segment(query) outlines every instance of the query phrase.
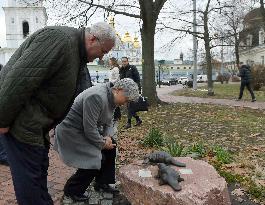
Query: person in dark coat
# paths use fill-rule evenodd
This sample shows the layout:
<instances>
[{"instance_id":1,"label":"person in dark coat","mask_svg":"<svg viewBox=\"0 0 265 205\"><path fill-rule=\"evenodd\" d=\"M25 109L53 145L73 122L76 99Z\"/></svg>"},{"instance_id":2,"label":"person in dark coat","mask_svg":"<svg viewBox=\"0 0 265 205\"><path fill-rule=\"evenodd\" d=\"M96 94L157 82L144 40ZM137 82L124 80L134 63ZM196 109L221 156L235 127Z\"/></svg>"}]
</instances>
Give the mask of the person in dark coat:
<instances>
[{"instance_id":1,"label":"person in dark coat","mask_svg":"<svg viewBox=\"0 0 265 205\"><path fill-rule=\"evenodd\" d=\"M115 160L116 152L115 148L116 144L113 138L114 133L113 126L113 113L116 106L120 106L130 101L136 101L139 97L139 92L137 84L131 79L126 78L115 82L113 87L110 86L110 83L94 86L84 91L76 97L75 101L65 119L56 128L54 148L59 154L64 163L77 169L76 173L70 177L65 185L64 190L65 196L70 198L75 201L86 201L90 198L84 194L86 190L94 178L96 182L95 187L96 190L113 191L108 184L115 184Z\"/></svg>"},{"instance_id":2,"label":"person in dark coat","mask_svg":"<svg viewBox=\"0 0 265 205\"><path fill-rule=\"evenodd\" d=\"M130 78L134 80L134 82L136 82L139 88L139 92L141 92L141 88L140 77L139 73L136 67L137 66L131 65L129 64L128 57L122 57L122 66L120 69L120 79L126 78ZM123 127L126 129L131 128L131 121L133 116L136 120L136 122L135 126L140 126L142 123L142 121L135 111L132 108L131 104L129 103L128 102L127 109L127 124Z\"/></svg>"},{"instance_id":3,"label":"person in dark coat","mask_svg":"<svg viewBox=\"0 0 265 205\"><path fill-rule=\"evenodd\" d=\"M116 35L114 30L105 22L93 24L90 28L82 28L78 29L69 27L61 26L46 27L37 31L27 38L15 52L0 73L0 131L7 154L12 176L17 201L19 205L51 205L53 202L47 188L47 172L49 164L48 154L50 145L48 132L64 119L70 108L74 100L77 93L81 91L83 86L87 86L87 82L83 82L86 78L87 69L85 69L87 62L91 62L97 58L101 59L106 54L110 51L115 44Z\"/></svg>"},{"instance_id":4,"label":"person in dark coat","mask_svg":"<svg viewBox=\"0 0 265 205\"><path fill-rule=\"evenodd\" d=\"M240 91L238 99L237 99L238 101L242 99L243 94L245 86L246 88L247 86L247 88L250 93L252 98L252 102L255 102L256 100L254 93L251 86L252 80L251 70L249 65L241 65L240 70L239 77L241 77L241 80Z\"/></svg>"},{"instance_id":5,"label":"person in dark coat","mask_svg":"<svg viewBox=\"0 0 265 205\"><path fill-rule=\"evenodd\" d=\"M7 155L7 154L4 147L2 140L2 137L0 133L0 165L3 165L8 166ZM0 64L0 73L2 69L3 68L2 64Z\"/></svg>"}]
</instances>

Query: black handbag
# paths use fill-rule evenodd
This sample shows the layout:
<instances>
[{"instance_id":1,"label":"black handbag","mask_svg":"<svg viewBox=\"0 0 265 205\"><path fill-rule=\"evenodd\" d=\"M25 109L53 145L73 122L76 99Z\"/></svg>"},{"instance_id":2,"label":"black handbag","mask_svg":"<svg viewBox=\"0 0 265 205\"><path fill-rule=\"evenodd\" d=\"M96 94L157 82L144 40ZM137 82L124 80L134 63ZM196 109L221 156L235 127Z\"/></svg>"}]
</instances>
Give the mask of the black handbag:
<instances>
[{"instance_id":1,"label":"black handbag","mask_svg":"<svg viewBox=\"0 0 265 205\"><path fill-rule=\"evenodd\" d=\"M138 100L139 101L132 102L131 101L129 106L131 111L135 112L142 111L148 111L149 104L147 99L146 97L140 96Z\"/></svg>"}]
</instances>

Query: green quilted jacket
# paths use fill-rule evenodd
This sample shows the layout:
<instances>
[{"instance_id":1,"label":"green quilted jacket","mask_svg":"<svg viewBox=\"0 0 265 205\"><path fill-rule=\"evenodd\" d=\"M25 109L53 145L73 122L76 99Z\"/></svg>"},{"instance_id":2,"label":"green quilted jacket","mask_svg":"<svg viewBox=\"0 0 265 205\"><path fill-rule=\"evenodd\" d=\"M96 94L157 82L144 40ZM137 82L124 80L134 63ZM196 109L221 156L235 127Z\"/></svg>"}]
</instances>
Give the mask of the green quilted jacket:
<instances>
[{"instance_id":1,"label":"green quilted jacket","mask_svg":"<svg viewBox=\"0 0 265 205\"><path fill-rule=\"evenodd\" d=\"M48 131L62 120L66 115L70 108L76 94L79 81L80 73L86 64L86 53L84 45L84 30L67 27L47 27L36 32L26 39L23 44L19 47L7 63L0 72L0 128L10 127L10 134L20 141L28 144L44 146L45 138L48 139Z\"/></svg>"}]
</instances>

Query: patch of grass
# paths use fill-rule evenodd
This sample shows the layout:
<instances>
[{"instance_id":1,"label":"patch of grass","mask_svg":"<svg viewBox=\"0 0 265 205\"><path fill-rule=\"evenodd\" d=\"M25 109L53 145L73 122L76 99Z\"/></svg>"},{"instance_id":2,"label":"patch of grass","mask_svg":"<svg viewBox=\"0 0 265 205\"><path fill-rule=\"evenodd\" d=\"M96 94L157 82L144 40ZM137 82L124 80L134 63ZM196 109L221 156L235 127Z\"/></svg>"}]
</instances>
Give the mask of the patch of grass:
<instances>
[{"instance_id":1,"label":"patch of grass","mask_svg":"<svg viewBox=\"0 0 265 205\"><path fill-rule=\"evenodd\" d=\"M176 91L172 94L179 96L199 97L206 98L225 99L235 99L238 97L240 88L240 83L226 84L220 84L215 83L214 86L214 91L215 95L213 96L208 96L207 93L207 86L203 86L198 88L199 89L195 91L193 90L188 88ZM259 91L254 91L257 101L261 101L264 102L265 100L265 92L262 90L265 88L263 88ZM247 100L251 100L251 97L247 89L245 89L244 92L243 99Z\"/></svg>"},{"instance_id":2,"label":"patch of grass","mask_svg":"<svg viewBox=\"0 0 265 205\"><path fill-rule=\"evenodd\" d=\"M252 184L251 182L247 191L250 195L257 199L262 200L260 201L265 200L265 186L261 186L257 185L256 184L252 182Z\"/></svg>"},{"instance_id":3,"label":"patch of grass","mask_svg":"<svg viewBox=\"0 0 265 205\"><path fill-rule=\"evenodd\" d=\"M243 176L242 178L242 176L238 174L232 173L223 169L222 167L222 163L218 161L214 160L215 161L210 161L210 163L217 171L220 175L220 176L224 177L227 183L236 183L236 182L240 183L244 181L245 181Z\"/></svg>"},{"instance_id":4,"label":"patch of grass","mask_svg":"<svg viewBox=\"0 0 265 205\"><path fill-rule=\"evenodd\" d=\"M179 157L183 155L182 154L184 147L182 144L175 142L171 143L166 143L166 144L163 148L162 146L162 150L168 152L171 156L175 157Z\"/></svg>"},{"instance_id":5,"label":"patch of grass","mask_svg":"<svg viewBox=\"0 0 265 205\"><path fill-rule=\"evenodd\" d=\"M160 130L153 128L151 128L151 129L148 134L149 135L146 135L142 141L142 144L147 147L160 147L164 145L164 140L162 132Z\"/></svg>"},{"instance_id":6,"label":"patch of grass","mask_svg":"<svg viewBox=\"0 0 265 205\"><path fill-rule=\"evenodd\" d=\"M215 146L213 149L213 152L216 157L217 161L218 161L223 164L228 164L232 162L232 156L230 152L222 147L218 145L219 146Z\"/></svg>"},{"instance_id":7,"label":"patch of grass","mask_svg":"<svg viewBox=\"0 0 265 205\"><path fill-rule=\"evenodd\" d=\"M222 163L221 163L217 161L212 161L211 163L215 168L220 175L220 176L224 177L227 183L239 183L246 187L247 193L251 195L253 197L261 201L264 201L265 199L265 187L260 185L255 184L251 178L249 177L245 177L238 174L232 173L228 171L222 169Z\"/></svg>"},{"instance_id":8,"label":"patch of grass","mask_svg":"<svg viewBox=\"0 0 265 205\"><path fill-rule=\"evenodd\" d=\"M201 142L196 142L191 145L185 148L184 155L196 156L194 157L199 158L205 157L206 153L207 153L207 149L205 145Z\"/></svg>"},{"instance_id":9,"label":"patch of grass","mask_svg":"<svg viewBox=\"0 0 265 205\"><path fill-rule=\"evenodd\" d=\"M244 181L244 179L241 175L235 174L221 170L219 172L220 176L224 177L227 183L234 183L238 182L239 183Z\"/></svg>"}]
</instances>

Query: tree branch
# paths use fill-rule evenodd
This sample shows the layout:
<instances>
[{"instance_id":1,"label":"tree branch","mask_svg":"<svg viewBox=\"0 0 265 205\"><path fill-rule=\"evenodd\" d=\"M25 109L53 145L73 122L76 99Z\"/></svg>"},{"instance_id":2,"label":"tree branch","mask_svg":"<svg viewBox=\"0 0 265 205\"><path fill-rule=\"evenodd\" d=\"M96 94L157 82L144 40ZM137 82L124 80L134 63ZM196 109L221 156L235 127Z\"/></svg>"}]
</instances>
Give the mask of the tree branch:
<instances>
[{"instance_id":1,"label":"tree branch","mask_svg":"<svg viewBox=\"0 0 265 205\"><path fill-rule=\"evenodd\" d=\"M84 0L77 0L80 2L91 5L92 6L100 8L110 12L112 12L116 14L119 14L135 18L141 18L140 15L131 14L126 12L119 11L109 8L111 7L106 7L102 5L98 4L93 4L95 3L88 2Z\"/></svg>"},{"instance_id":2,"label":"tree branch","mask_svg":"<svg viewBox=\"0 0 265 205\"><path fill-rule=\"evenodd\" d=\"M183 29L177 29L167 26L163 23L161 23L164 27L165 28L175 31L177 31L187 33L197 37L198 38L203 39L203 37L199 35L203 35L203 33L199 32L193 32L189 30Z\"/></svg>"},{"instance_id":3,"label":"tree branch","mask_svg":"<svg viewBox=\"0 0 265 205\"><path fill-rule=\"evenodd\" d=\"M165 3L167 1L165 0L156 0L153 5L154 5L154 12L155 22L158 18L158 14L159 16L160 11Z\"/></svg>"},{"instance_id":4,"label":"tree branch","mask_svg":"<svg viewBox=\"0 0 265 205\"><path fill-rule=\"evenodd\" d=\"M174 17L171 19L176 20L182 21L190 24L193 24L193 22L186 20L178 18L174 18ZM196 26L198 27L202 27L205 25L199 24L196 23Z\"/></svg>"},{"instance_id":5,"label":"tree branch","mask_svg":"<svg viewBox=\"0 0 265 205\"><path fill-rule=\"evenodd\" d=\"M119 4L114 6L119 7L128 7L140 9L140 8L141 7L132 5L126 4Z\"/></svg>"}]
</instances>

